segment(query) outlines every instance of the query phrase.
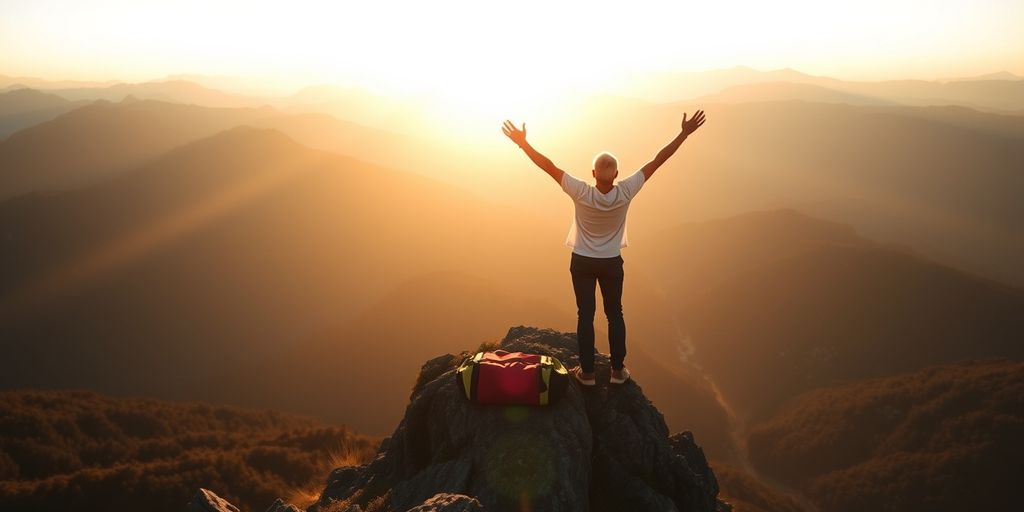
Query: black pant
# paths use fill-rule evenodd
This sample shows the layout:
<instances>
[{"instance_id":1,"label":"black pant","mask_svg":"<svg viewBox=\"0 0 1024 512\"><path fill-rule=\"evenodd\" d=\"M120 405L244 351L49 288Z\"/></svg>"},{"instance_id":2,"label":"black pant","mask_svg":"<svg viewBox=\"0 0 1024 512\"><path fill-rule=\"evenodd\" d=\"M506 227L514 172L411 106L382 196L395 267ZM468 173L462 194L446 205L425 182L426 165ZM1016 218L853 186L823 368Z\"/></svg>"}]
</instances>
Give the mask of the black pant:
<instances>
[{"instance_id":1,"label":"black pant","mask_svg":"<svg viewBox=\"0 0 1024 512\"><path fill-rule=\"evenodd\" d=\"M578 310L577 332L579 351L579 361L583 372L594 372L594 344L595 288L599 281L603 301L604 311L608 320L608 328L611 362L612 369L622 370L625 353L625 328L621 302L623 279L623 259L619 256L608 258L594 258L572 253L570 269Z\"/></svg>"}]
</instances>

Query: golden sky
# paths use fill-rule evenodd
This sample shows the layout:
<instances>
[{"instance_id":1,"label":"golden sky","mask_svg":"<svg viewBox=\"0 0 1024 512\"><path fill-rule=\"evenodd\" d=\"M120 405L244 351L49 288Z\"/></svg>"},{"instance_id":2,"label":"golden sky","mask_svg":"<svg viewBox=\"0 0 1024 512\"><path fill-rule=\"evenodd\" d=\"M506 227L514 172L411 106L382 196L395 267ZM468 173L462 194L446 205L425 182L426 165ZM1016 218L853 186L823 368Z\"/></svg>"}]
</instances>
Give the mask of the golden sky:
<instances>
[{"instance_id":1,"label":"golden sky","mask_svg":"<svg viewBox=\"0 0 1024 512\"><path fill-rule=\"evenodd\" d=\"M347 2L343 1L111 1L0 0L0 74L65 79L142 81L180 73L260 76L285 88L326 81L354 81L402 92L444 89L458 96L482 88L527 93L606 83L638 71L657 69L703 70L744 65L763 70L790 67L809 73L849 79L946 78L1005 70L1024 75L1024 0L863 0L847 2L816 0L738 1L510 1L460 0Z\"/></svg>"}]
</instances>

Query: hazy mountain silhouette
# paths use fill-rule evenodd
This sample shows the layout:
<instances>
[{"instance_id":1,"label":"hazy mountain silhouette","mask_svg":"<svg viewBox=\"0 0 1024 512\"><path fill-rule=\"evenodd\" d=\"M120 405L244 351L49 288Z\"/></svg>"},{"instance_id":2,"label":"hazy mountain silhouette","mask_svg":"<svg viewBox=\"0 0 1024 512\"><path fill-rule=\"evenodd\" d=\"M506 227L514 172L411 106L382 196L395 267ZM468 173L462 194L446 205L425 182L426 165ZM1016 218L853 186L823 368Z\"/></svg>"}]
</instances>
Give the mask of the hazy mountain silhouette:
<instances>
[{"instance_id":1,"label":"hazy mountain silhouette","mask_svg":"<svg viewBox=\"0 0 1024 512\"><path fill-rule=\"evenodd\" d=\"M1024 136L1024 116L1019 112L989 112L951 102L952 104L940 102L918 106L906 106L896 101L839 90L812 84L784 82L760 82L729 87L716 93L685 101L689 104L707 105L713 103L733 104L790 101L843 104L868 107L885 107L868 111L883 114L891 114L936 121L998 135L1017 137Z\"/></svg>"},{"instance_id":2,"label":"hazy mountain silhouette","mask_svg":"<svg viewBox=\"0 0 1024 512\"><path fill-rule=\"evenodd\" d=\"M574 316L564 236L570 217L565 198L512 147L503 153L486 144L435 145L393 119L422 114L409 104L360 104L358 91L309 89L291 99L297 111L327 109L352 119L260 109L218 109L134 98L88 105L20 130L0 144L0 199L0 225L0 386L87 387L111 393L208 400L312 414L381 434L396 423L418 363L468 339L488 342L514 322L572 329ZM975 357L1023 357L1024 291L959 270L1024 284L1023 208L1017 196L1024 183L1024 117L988 113L957 106L924 107L873 105L920 92L919 102L966 103L990 87L988 106L1011 102L1015 89L999 80L857 84L851 89L784 69L769 83L736 86L716 96L714 129L687 143L631 208L630 248L623 252L630 281L624 300L630 336L628 361L671 427L692 429L712 456L731 461L749 416L761 420L750 439L755 463L835 510L879 508L887 496L910 503L920 497L905 489L932 489L915 480L880 481L878 475L922 471L938 482L967 468L995 483L1002 475L972 463L1014 451L1000 443L1017 432L1000 411L1014 410L994 391L1018 370L923 370L944 394L936 407L970 402L990 391L1000 397L963 414L933 415L904 404L926 401L901 378L855 383ZM538 144L567 170L585 178L593 151L605 144L619 156L625 174L651 157L691 105L664 105L604 94L573 99L586 114L539 127ZM881 399L911 419L883 444L907 456L858 450L856 461L842 447L875 443L873 416L865 420L856 407L879 389L904 390ZM741 471L730 475L748 506L799 510L801 504L765 490ZM867 439L842 437L838 449L801 453L786 439L839 430L837 424L855 425ZM64 108L69 102L36 91L12 93L32 96L12 108ZM935 419L935 436L923 441L899 436ZM840 423L797 425L799 416ZM945 443L953 433L969 432L963 442ZM740 68L729 81L759 74ZM853 391L819 390L847 382ZM86 482L110 482L87 471ZM0 456L0 474L12 467ZM371 363L393 361L384 371ZM948 453L929 448L954 444Z\"/></svg>"},{"instance_id":3,"label":"hazy mountain silhouette","mask_svg":"<svg viewBox=\"0 0 1024 512\"><path fill-rule=\"evenodd\" d=\"M19 309L4 327L18 354L9 360L8 384L77 385L84 383L113 392L128 386L168 397L206 397L198 393L225 393L217 399L242 400L256 396L211 385L211 379L232 380L212 370L216 358L231 357L241 372L279 354L279 345L313 338L331 325L342 325L319 340L344 339L346 330L367 332L369 328L346 323L407 280L426 272L455 271L480 275L513 301L559 297L559 304L572 304L564 269L555 263L566 255L558 243L539 250L525 240L564 238L564 225L493 207L466 192L432 180L305 148L275 132L239 128L176 150L141 169L86 189L45 197L27 197L0 205L0 226L6 234L5 294ZM889 281L893 290L925 268L941 268L903 253L872 247L846 227L803 221L796 214L734 231L724 224L711 225L703 232L736 238L717 242L680 235L651 236L626 256L629 268L678 282L665 303L651 284L665 279L636 280L627 300L637 355L649 352L653 361L646 373L664 372L665 378L652 379L651 396L660 403L684 382L689 403L701 403L711 425L721 425L721 413L698 378L679 364L680 335L690 335L700 361L738 404L752 406L746 394L751 381L728 362L715 361L715 347L703 351L700 328L716 328L720 314L755 315L757 293L770 293L771 279L805 268L835 268L838 289L855 282ZM830 305L837 322L821 326L822 334L850 341L855 335L844 312L863 310L867 297L855 296L844 302L824 282L806 281L797 289L786 321L802 319L800 304ZM751 329L739 344L764 339L745 353L769 350L787 332ZM859 250L884 261L906 261L896 268L842 267ZM938 287L982 281L944 268L933 272ZM671 306L693 298L699 289L709 298L682 316ZM793 391L794 383L783 381L756 391L777 398ZM837 253L817 249L817 238L854 245ZM126 358L77 364L107 351L128 351ZM382 339L409 339L411 327L398 325ZM205 364L188 356L195 347L207 347L211 360ZM761 259L771 246L763 237L777 232L775 259ZM684 408L661 404L671 421L685 414ZM400 206L361 191L386 191ZM905 325L923 321L925 311L910 312ZM745 281L747 273L766 281L760 289ZM767 357L764 371L784 369ZM95 318L122 318L122 322L96 323ZM58 377L40 380L40 367ZM61 324L46 322L47 315L61 315ZM658 188L645 192L654 204ZM832 304L817 299L821 294L835 298ZM572 323L571 305L563 320ZM734 321L737 328L756 324Z\"/></svg>"},{"instance_id":4,"label":"hazy mountain silhouette","mask_svg":"<svg viewBox=\"0 0 1024 512\"><path fill-rule=\"evenodd\" d=\"M269 107L257 109L237 108L213 108L130 98L117 103L99 102L60 116L52 121L25 130L0 143L0 192L0 199L31 190L47 192L91 184L155 158L170 149L240 124L277 129L308 146L355 156L366 161L397 168L413 170L425 175L438 175L437 169L479 173L479 164L470 164L470 159L436 143L336 118L326 114L288 114Z\"/></svg>"},{"instance_id":5,"label":"hazy mountain silhouette","mask_svg":"<svg viewBox=\"0 0 1024 512\"><path fill-rule=\"evenodd\" d=\"M215 107L259 107L275 101L272 97L260 97L237 93L226 92L219 87L201 84L190 75L181 75L142 82L125 82L116 80L104 81L50 80L33 77L16 77L0 75L0 90L13 87L35 89L60 96L71 101L90 101L101 100L119 102L130 95L138 98ZM244 83L246 79L237 78L227 82ZM204 77L215 83L217 77Z\"/></svg>"},{"instance_id":6,"label":"hazy mountain silhouette","mask_svg":"<svg viewBox=\"0 0 1024 512\"><path fill-rule=\"evenodd\" d=\"M103 87L76 87L52 89L51 92L70 100L103 100L118 102L129 96L138 98L222 108L261 107L268 103L267 99L228 93L215 89L208 88L186 80L157 80L148 82L130 83L118 83Z\"/></svg>"},{"instance_id":7,"label":"hazy mountain silhouette","mask_svg":"<svg viewBox=\"0 0 1024 512\"><path fill-rule=\"evenodd\" d=\"M370 378L358 372L311 378L306 370L396 342L412 344L436 353L451 336L422 331L420 322L396 322L394 317L416 316L418 297L433 289L442 298L421 307L445 326L455 322L471 336L492 336L514 316L569 328L575 323L563 246L565 222L548 223L519 211L496 208L465 191L431 180L304 148L276 132L241 127L179 148L147 165L82 190L20 198L0 204L0 232L6 233L3 257L4 337L15 352L3 385L84 385L115 393L129 389L171 398L202 398L283 408L303 405L305 413L336 414L322 379ZM701 410L693 428L706 433L714 453L726 453L730 440L722 435L723 415L706 385L644 357L642 337L632 349L640 371L649 376L650 392L673 423ZM237 381L252 379L258 361L266 372L295 372L279 389L237 389ZM343 419L367 430L395 420L392 412L363 408ZM535 298L561 297L566 307L554 308ZM215 364L223 356L236 361L229 369ZM541 248L530 242L538 237L556 241ZM293 384L307 387L298 395L284 392ZM404 400L404 392L389 398L373 397L377 401ZM95 318L122 318L114 323L96 323ZM52 314L65 319L58 325L46 321ZM200 346L210 359L193 357ZM295 361L282 369L273 365L282 360ZM688 401L667 402L684 395ZM485 282L464 274L484 276Z\"/></svg>"},{"instance_id":8,"label":"hazy mountain silhouette","mask_svg":"<svg viewBox=\"0 0 1024 512\"><path fill-rule=\"evenodd\" d=\"M168 81L182 80L190 82L206 88L222 91L231 94L240 94L245 96L266 98L268 102L275 100L278 96L293 92L289 89L282 89L283 85L278 83L279 77L269 74L264 76L246 75L201 74L197 73L177 73L167 75L161 80Z\"/></svg>"},{"instance_id":9,"label":"hazy mountain silhouette","mask_svg":"<svg viewBox=\"0 0 1024 512\"><path fill-rule=\"evenodd\" d=\"M876 97L906 105L924 106L933 105L951 105L964 106L994 112L1019 112L1024 110L1024 80L966 80L947 82L912 80L895 80L876 82L840 82L833 85L836 90Z\"/></svg>"},{"instance_id":10,"label":"hazy mountain silhouette","mask_svg":"<svg viewBox=\"0 0 1024 512\"><path fill-rule=\"evenodd\" d=\"M1020 439L1024 429L1024 363L987 360L930 368L902 375L813 391L792 401L775 416L752 429L750 441L751 456L760 470L806 491L820 509L842 512L876 509L954 511L968 509L1002 510L1015 508L1019 503L1019 462L1024 453Z\"/></svg>"},{"instance_id":11,"label":"hazy mountain silhouette","mask_svg":"<svg viewBox=\"0 0 1024 512\"><path fill-rule=\"evenodd\" d=\"M36 77L0 75L0 87L5 87L16 86L19 88L30 88L42 90L66 88L106 87L118 84L118 80L100 81L60 80L49 80Z\"/></svg>"},{"instance_id":12,"label":"hazy mountain silhouette","mask_svg":"<svg viewBox=\"0 0 1024 512\"><path fill-rule=\"evenodd\" d=\"M805 83L779 82L758 82L758 83L738 85L728 87L716 93L703 96L687 101L700 104L717 103L739 103L773 101L801 101L831 103L841 103L855 105L893 105L895 102L873 97L850 93L828 88L823 86Z\"/></svg>"},{"instance_id":13,"label":"hazy mountain silhouette","mask_svg":"<svg viewBox=\"0 0 1024 512\"><path fill-rule=\"evenodd\" d=\"M659 283L666 291L671 290L674 298L689 301L737 275L769 262L792 257L825 244L869 247L878 245L859 235L851 226L810 217L792 209L752 212L735 216L703 222L685 223L659 232L655 237L659 242L656 246L637 246L633 251L634 259L640 260L643 272L660 277Z\"/></svg>"},{"instance_id":14,"label":"hazy mountain silhouette","mask_svg":"<svg viewBox=\"0 0 1024 512\"><path fill-rule=\"evenodd\" d=\"M753 210L789 207L849 223L873 238L905 244L948 264L1016 284L1024 284L1024 271L1015 263L1024 257L1024 237L1017 236L1024 213L1011 192L1023 178L1017 170L1024 159L1024 117L988 114L957 107L875 107L799 102L766 102L714 106L716 129L687 145L679 159L669 161L663 174L634 210L637 229L661 230L681 221L715 218ZM533 207L542 215L558 215L566 211L564 198L540 177L530 178L529 162L504 146L459 147L396 132L318 114L291 116L272 109L219 110L144 101L86 107L20 133L0 145L0 161L9 169L1 179L16 185L14 190L65 188L89 183L186 142L239 123L277 128L309 146L348 154L362 160L428 175L467 188L496 203L507 204L524 195L535 197ZM540 143L556 162L581 177L600 141L612 141L626 173L648 160L687 105L665 107L606 96L578 100L591 108L586 115L545 129L553 133ZM130 135L153 134L142 143L117 143L122 125ZM142 126L146 114L153 116L149 126Z\"/></svg>"},{"instance_id":15,"label":"hazy mountain silhouette","mask_svg":"<svg viewBox=\"0 0 1024 512\"><path fill-rule=\"evenodd\" d=\"M69 101L59 96L27 88L19 88L0 93L0 140L21 129L52 119L57 116L81 106L86 102L82 101L74 102Z\"/></svg>"},{"instance_id":16,"label":"hazy mountain silhouette","mask_svg":"<svg viewBox=\"0 0 1024 512\"><path fill-rule=\"evenodd\" d=\"M908 245L947 264L1012 283L1024 284L1024 271L1015 263L1024 257L1024 237L1018 236L1024 214L1010 190L1024 186L1024 176L1017 171L1024 160L1024 117L990 114L959 107L878 107L792 101L715 105L715 130L685 145L680 157L666 163L667 171L633 208L636 229L659 230L685 220L703 220L755 210L789 207L852 224L871 238ZM579 99L582 115L540 128L546 131L536 143L560 166L578 176L587 174L596 147L613 148L626 175L650 159L678 123L679 112L693 109L692 105L659 106L606 95ZM535 197L534 208L552 214L563 210L563 199L545 181L510 177L531 170L521 155L488 147L475 154L453 148L433 148L397 143L395 147L413 150L384 152L389 155L424 155L407 161L381 162L453 179L497 202L524 195ZM332 137L325 123L324 135L316 136L313 128L294 132L304 143L353 153L366 160L382 159L354 149L330 148Z\"/></svg>"},{"instance_id":17,"label":"hazy mountain silhouette","mask_svg":"<svg viewBox=\"0 0 1024 512\"><path fill-rule=\"evenodd\" d=\"M698 97L717 94L728 88L758 84L786 82L793 84L793 91L802 90L806 93L821 94L817 89L798 88L806 85L822 87L835 91L865 98L873 98L879 102L918 106L941 105L958 105L996 112L1019 112L1024 110L1024 81L1015 76L1001 73L970 78L931 81L917 80L853 81L810 75L790 69L785 69L762 72L745 67L697 72L658 72L641 75L624 87L625 91L642 98L660 102L693 101ZM750 90L760 90L755 86Z\"/></svg>"},{"instance_id":18,"label":"hazy mountain silhouette","mask_svg":"<svg viewBox=\"0 0 1024 512\"><path fill-rule=\"evenodd\" d=\"M90 184L138 166L177 146L274 112L270 109L216 109L159 102L127 100L119 103L97 102L66 113L54 119L17 132L0 142L0 199L34 191L61 190Z\"/></svg>"},{"instance_id":19,"label":"hazy mountain silhouette","mask_svg":"<svg viewBox=\"0 0 1024 512\"><path fill-rule=\"evenodd\" d=\"M463 271L487 274L505 294L539 296L564 294L561 269L549 264L563 253L557 244L541 250L526 242L541 233L555 240L562 235L562 226L546 226L519 212L495 210L466 192L438 182L302 147L277 132L239 128L181 147L138 170L85 189L43 196L28 196L0 204L0 230L3 234L3 347L13 355L4 359L3 385L84 385L111 392L127 390L172 398L226 390L210 390L206 384L224 370L218 362L227 356L240 365L353 316L405 280L428 271ZM508 236L490 237L493 228Z\"/></svg>"},{"instance_id":20,"label":"hazy mountain silhouette","mask_svg":"<svg viewBox=\"0 0 1024 512\"><path fill-rule=\"evenodd\" d=\"M1024 77L1019 76L1007 71L1000 71L996 72L964 77L957 77L946 81L965 81L988 80L1024 80Z\"/></svg>"},{"instance_id":21,"label":"hazy mountain silhouette","mask_svg":"<svg viewBox=\"0 0 1024 512\"><path fill-rule=\"evenodd\" d=\"M701 71L664 71L635 75L627 87L629 92L641 98L658 102L671 102L690 99L717 93L725 89L732 87L763 82L781 82L810 83L817 78L789 68L767 71L761 71L745 66L737 66L732 68Z\"/></svg>"},{"instance_id":22,"label":"hazy mountain silhouette","mask_svg":"<svg viewBox=\"0 0 1024 512\"><path fill-rule=\"evenodd\" d=\"M893 109L890 111L914 118L918 118L967 129L986 134L1009 138L1024 139L1024 116L1018 115L1005 115L982 112L965 107L953 106L933 106L924 108L910 107Z\"/></svg>"},{"instance_id":23,"label":"hazy mountain silhouette","mask_svg":"<svg viewBox=\"0 0 1024 512\"><path fill-rule=\"evenodd\" d=\"M475 185L485 179L486 173L481 173L484 159L470 150L457 150L416 136L362 124L321 113L307 113L293 114L282 113L249 121L248 125L278 130L306 146L343 154L368 162L426 176L455 184L463 188L477 190Z\"/></svg>"},{"instance_id":24,"label":"hazy mountain silhouette","mask_svg":"<svg viewBox=\"0 0 1024 512\"><path fill-rule=\"evenodd\" d=\"M631 210L632 221L643 229L666 228L681 220L699 220L770 208L793 207L811 214L848 223L875 240L903 243L945 263L1012 283L1024 284L1024 271L1015 263L1024 257L1024 237L1019 236L1024 210L1011 191L1024 187L1024 174L1018 172L1024 159L1024 147L1016 136L1008 137L1007 132L1018 133L1019 119L967 111L961 118L952 110L922 109L907 115L906 107L887 108L799 102L768 102L714 106L715 129L682 148L681 158L670 160L659 180ZM662 133L678 123L675 112L693 109L680 104L672 108L635 112L627 135L625 127L609 129L583 128L576 136L581 140L606 139L621 140L620 162L642 162L653 153L659 125ZM572 145L563 151L578 155L585 149Z\"/></svg>"},{"instance_id":25,"label":"hazy mountain silhouette","mask_svg":"<svg viewBox=\"0 0 1024 512\"><path fill-rule=\"evenodd\" d=\"M821 85L787 82L759 82L728 87L716 93L686 100L687 103L703 104L714 103L747 103L769 101L802 101L826 103L841 103L865 106L888 106L885 112L896 113L911 117L942 121L955 125L1001 134L1019 136L1024 110L1008 109L987 109L972 102L936 99L932 101L921 100L917 101L902 100L881 95L870 95L870 91L855 89L844 90ZM1008 125L1009 130L999 130L1000 125Z\"/></svg>"},{"instance_id":26,"label":"hazy mountain silhouette","mask_svg":"<svg viewBox=\"0 0 1024 512\"><path fill-rule=\"evenodd\" d=\"M464 184L477 193L439 182L448 167L470 167L489 152L460 157L415 138L320 115L287 115L271 109L209 109L153 101L101 102L11 136L27 162L90 146L80 133L108 142L99 156L126 163L118 173L107 163L67 159L72 178L90 175L86 189L0 203L0 226L4 239L3 295L9 320L2 328L25 354L12 358L8 377L14 382L41 382L31 370L41 364L67 383L96 383L97 390L147 385L155 395L193 397L195 393L224 393L225 400L253 398L247 391L208 385L272 360L280 343L330 347L346 330L372 332L351 322L405 283L431 272L478 276L490 284L461 283L467 296L479 297L489 288L507 299L509 311L539 299L565 305L561 314L570 328L574 316L561 243L569 217L562 195L540 176L521 180L535 208L528 215L483 199L496 197L505 185L477 168L478 181ZM960 109L881 108L785 102L717 106L716 131L687 144L684 157L670 162L632 209L627 269L640 278L626 291L632 346L649 391L672 425L686 418L683 395L708 423L693 426L700 434L726 421L701 374L681 362L689 357L719 379L729 399L747 408L746 386L726 364L706 364L692 325L716 327L717 315L734 307L745 316L755 308L742 277L749 274L770 283L772 272L796 276L794 260L810 269L860 261L849 269L849 280L880 278L852 254L885 254L881 261L904 257L908 275L919 273L922 261L908 250L875 246L846 227L803 221L796 215L730 229L731 221L707 226L704 236L669 230L684 220L797 203L802 209L855 223L859 231L875 238L898 241L933 259L955 261L965 268L1015 269L1018 217L1010 188L1018 155L1016 118ZM552 144L558 155L589 162L594 142L621 140L623 162L643 160L666 126L677 125L675 109L608 96L564 145ZM312 151L274 132L239 129L162 153L206 135L202 130L241 122L275 127L334 150L380 161L416 164L419 174L437 174L438 180L388 170L349 158ZM836 321L818 331L852 342L842 311L859 311L865 307L853 296L847 303L806 300L835 310ZM165 135L154 135L141 154L120 155L122 137L168 129L179 142L169 144ZM236 359L233 369L214 375L212 362L188 359L189 348L210 347L211 357ZM519 154L510 151L488 166L537 173ZM695 323L682 302L718 297L705 313L708 324ZM394 325L375 340L411 339L412 326ZM123 360L74 365L107 350L130 353ZM759 391L776 398L792 391L789 381ZM805 282L799 296L815 297L828 291ZM947 268L935 274L939 289L955 274ZM635 123L608 123L631 111ZM726 453L709 433L709 452ZM838 252L818 248L819 242L844 246ZM920 310L904 319L908 326L925 315ZM177 365L179 375L152 370ZM553 240L539 250L530 240ZM841 269L833 282L848 285ZM473 186L491 179L493 190ZM96 323L96 318L120 318L118 322ZM47 325L49 314L66 320ZM788 319L802 318L795 305Z\"/></svg>"},{"instance_id":27,"label":"hazy mountain silhouette","mask_svg":"<svg viewBox=\"0 0 1024 512\"><path fill-rule=\"evenodd\" d=\"M659 236L667 245L660 254L676 254L675 259L652 255L652 247L637 251L635 259L653 275L674 275L665 282L668 303L676 304L678 326L693 347L689 360L711 374L725 395L741 413L767 414L788 398L809 389L857 379L881 376L968 358L997 356L1022 358L1024 350L1017 341L1024 333L1024 291L927 261L901 248L884 247L861 239L849 229L803 217L790 211L773 214L746 215L720 222L682 227ZM676 347L664 347L664 355Z\"/></svg>"}]
</instances>

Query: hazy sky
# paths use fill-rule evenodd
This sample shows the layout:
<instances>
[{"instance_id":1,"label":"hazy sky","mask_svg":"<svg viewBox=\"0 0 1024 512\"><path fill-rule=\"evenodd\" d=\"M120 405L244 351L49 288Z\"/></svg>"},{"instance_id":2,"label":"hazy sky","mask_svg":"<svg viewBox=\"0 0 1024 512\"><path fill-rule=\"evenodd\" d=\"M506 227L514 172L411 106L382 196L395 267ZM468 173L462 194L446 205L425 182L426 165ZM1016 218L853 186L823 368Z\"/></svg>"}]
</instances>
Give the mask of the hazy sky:
<instances>
[{"instance_id":1,"label":"hazy sky","mask_svg":"<svg viewBox=\"0 0 1024 512\"><path fill-rule=\"evenodd\" d=\"M181 73L278 76L288 85L350 78L410 91L458 83L471 87L557 87L567 84L599 83L640 70L677 68L697 70L745 65L764 70L786 67L847 79L942 78L1005 70L1024 75L1024 0L863 0L837 3L822 0L732 1L562 1L466 0L330 2L190 1L161 2L96 0L90 1L0 0L0 74L39 76L52 79L145 80Z\"/></svg>"}]
</instances>

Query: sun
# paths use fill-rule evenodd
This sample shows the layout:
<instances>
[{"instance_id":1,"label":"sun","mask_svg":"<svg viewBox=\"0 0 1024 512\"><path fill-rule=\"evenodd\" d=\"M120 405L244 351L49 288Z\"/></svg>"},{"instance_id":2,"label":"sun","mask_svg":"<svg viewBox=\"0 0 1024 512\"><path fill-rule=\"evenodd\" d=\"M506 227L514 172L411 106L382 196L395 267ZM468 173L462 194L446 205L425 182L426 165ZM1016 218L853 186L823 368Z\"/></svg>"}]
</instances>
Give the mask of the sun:
<instances>
[{"instance_id":1,"label":"sun","mask_svg":"<svg viewBox=\"0 0 1024 512\"><path fill-rule=\"evenodd\" d=\"M441 84L425 97L423 106L432 118L459 137L471 143L477 141L477 135L490 138L501 122L508 118L518 125L523 122L532 123L546 123L566 114L573 88L567 84L558 85L553 83L537 84L498 82L485 82L467 76Z\"/></svg>"}]
</instances>

